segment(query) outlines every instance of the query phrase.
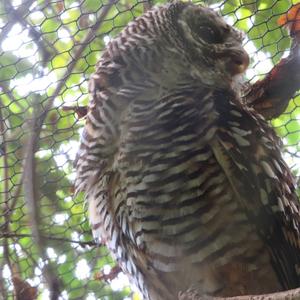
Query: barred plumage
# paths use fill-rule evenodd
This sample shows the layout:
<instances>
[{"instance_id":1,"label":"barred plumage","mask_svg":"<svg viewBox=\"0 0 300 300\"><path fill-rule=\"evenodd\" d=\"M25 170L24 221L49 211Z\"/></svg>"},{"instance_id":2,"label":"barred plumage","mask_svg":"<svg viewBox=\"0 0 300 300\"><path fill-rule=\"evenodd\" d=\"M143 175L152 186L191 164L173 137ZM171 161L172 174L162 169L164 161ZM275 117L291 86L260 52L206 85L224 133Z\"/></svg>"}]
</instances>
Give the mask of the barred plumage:
<instances>
[{"instance_id":1,"label":"barred plumage","mask_svg":"<svg viewBox=\"0 0 300 300\"><path fill-rule=\"evenodd\" d=\"M224 22L222 18L208 8L187 3L176 2L155 8L129 24L117 37L109 43L90 81L91 99L76 164L77 172L76 191L85 191L94 235L107 244L125 272L132 277L146 299L176 299L178 292L194 287L206 295L227 296L264 293L295 287L300 284L298 275L299 251L299 207L292 176L280 153L280 143L273 131L261 115L241 101L239 75L248 67L248 57L242 47L242 35Z\"/></svg>"}]
</instances>

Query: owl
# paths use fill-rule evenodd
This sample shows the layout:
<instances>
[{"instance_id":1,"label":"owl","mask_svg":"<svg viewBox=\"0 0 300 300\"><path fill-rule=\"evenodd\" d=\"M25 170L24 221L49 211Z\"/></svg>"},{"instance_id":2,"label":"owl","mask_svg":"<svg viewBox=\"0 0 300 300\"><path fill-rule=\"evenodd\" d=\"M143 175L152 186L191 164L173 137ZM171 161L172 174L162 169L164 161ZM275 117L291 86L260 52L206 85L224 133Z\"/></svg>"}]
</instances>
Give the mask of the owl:
<instances>
[{"instance_id":1,"label":"owl","mask_svg":"<svg viewBox=\"0 0 300 300\"><path fill-rule=\"evenodd\" d=\"M89 209L89 217L95 238L106 244L124 272L129 276L147 300L175 300L180 292L194 287L202 295L223 297L274 292L299 286L300 241L299 236L299 206L293 178L281 155L281 144L262 114L249 104L242 95L242 76L249 63L249 58L242 46L243 34L227 24L222 17L209 8L187 2L175 2L153 8L126 26L121 33L108 44L90 80L89 89L91 97L76 162L77 177L75 183L77 192L84 191Z\"/></svg>"}]
</instances>

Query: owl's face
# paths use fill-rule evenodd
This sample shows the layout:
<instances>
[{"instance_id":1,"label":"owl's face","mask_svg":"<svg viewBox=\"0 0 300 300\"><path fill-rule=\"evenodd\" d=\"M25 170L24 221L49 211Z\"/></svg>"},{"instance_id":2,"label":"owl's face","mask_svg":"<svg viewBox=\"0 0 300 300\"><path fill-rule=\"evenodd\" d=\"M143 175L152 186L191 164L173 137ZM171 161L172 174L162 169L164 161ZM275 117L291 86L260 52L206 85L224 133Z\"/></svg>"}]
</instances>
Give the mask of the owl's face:
<instances>
[{"instance_id":1,"label":"owl's face","mask_svg":"<svg viewBox=\"0 0 300 300\"><path fill-rule=\"evenodd\" d=\"M249 64L249 57L242 46L243 34L226 23L224 19L214 11L209 8L197 5L187 4L179 15L177 20L183 39L185 50L192 59L193 64L196 69L194 70L208 84L215 84L221 81L232 80L235 76L244 72L247 68Z\"/></svg>"}]
</instances>

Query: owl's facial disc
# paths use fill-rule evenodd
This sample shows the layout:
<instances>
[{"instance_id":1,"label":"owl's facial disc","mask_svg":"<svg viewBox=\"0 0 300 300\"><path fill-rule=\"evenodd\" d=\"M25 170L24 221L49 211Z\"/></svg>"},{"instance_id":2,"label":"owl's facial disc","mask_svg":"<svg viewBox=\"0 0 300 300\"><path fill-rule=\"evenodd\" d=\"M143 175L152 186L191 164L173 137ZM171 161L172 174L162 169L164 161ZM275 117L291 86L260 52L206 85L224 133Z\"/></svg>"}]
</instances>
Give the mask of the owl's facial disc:
<instances>
[{"instance_id":1,"label":"owl's facial disc","mask_svg":"<svg viewBox=\"0 0 300 300\"><path fill-rule=\"evenodd\" d=\"M231 77L244 72L247 68L249 64L249 56L243 48L242 45L243 35L238 31L226 23L223 18L214 11L206 7L193 5L191 5L186 7L182 14L182 18L179 22L184 31L186 40L190 51L197 55L199 59L205 62L205 68L210 67L216 69L226 77Z\"/></svg>"}]
</instances>

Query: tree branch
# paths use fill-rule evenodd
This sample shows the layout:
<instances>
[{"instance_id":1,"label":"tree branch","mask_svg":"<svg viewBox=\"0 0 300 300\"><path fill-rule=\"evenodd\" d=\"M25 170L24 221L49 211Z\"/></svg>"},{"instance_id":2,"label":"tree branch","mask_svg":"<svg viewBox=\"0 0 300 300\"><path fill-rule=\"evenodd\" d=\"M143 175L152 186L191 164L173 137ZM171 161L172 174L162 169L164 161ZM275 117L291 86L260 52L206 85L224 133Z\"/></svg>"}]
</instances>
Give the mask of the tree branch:
<instances>
[{"instance_id":1,"label":"tree branch","mask_svg":"<svg viewBox=\"0 0 300 300\"><path fill-rule=\"evenodd\" d=\"M281 60L266 76L263 80L259 80L248 88L245 93L244 99L245 103L253 108L268 120L275 118L282 114L288 106L290 100L294 95L296 91L300 89L300 48L299 41L293 38L293 43L288 57Z\"/></svg>"},{"instance_id":2,"label":"tree branch","mask_svg":"<svg viewBox=\"0 0 300 300\"><path fill-rule=\"evenodd\" d=\"M55 273L51 265L46 253L46 244L45 240L41 234L39 227L40 221L40 217L38 201L39 198L37 186L36 169L36 165L35 154L38 147L38 138L40 134L42 127L42 123L39 122L39 117L40 113L36 107L35 103L34 112L34 117L31 121L30 127L30 136L27 143L26 148L25 154L24 175L24 188L26 204L28 209L28 213L30 220L31 228L39 256L41 257L44 262L48 261L44 268L44 277L47 283L51 296L51 300L58 300L60 293L60 285L58 277Z\"/></svg>"},{"instance_id":3,"label":"tree branch","mask_svg":"<svg viewBox=\"0 0 300 300\"><path fill-rule=\"evenodd\" d=\"M46 261L48 260L45 249L45 239L42 235L39 229L39 222L40 218L38 206L38 196L36 182L36 174L35 167L36 169L35 153L38 147L38 142L44 121L48 113L52 107L55 99L61 91L64 85L66 80L72 72L83 52L87 45L93 40L95 33L101 25L113 4L115 0L111 0L108 5L104 6L98 20L95 24L89 31L85 39L77 49L74 56L69 64L67 69L52 95L48 100L42 112L37 109L34 113L34 117L30 125L30 137L27 143L24 170L24 189L26 201L28 208L31 221L32 231L40 257ZM51 299L54 300L58 299L60 292L59 283L50 264L47 264L45 271L45 278L51 292Z\"/></svg>"},{"instance_id":4,"label":"tree branch","mask_svg":"<svg viewBox=\"0 0 300 300\"><path fill-rule=\"evenodd\" d=\"M213 297L201 296L201 295L197 293L197 291L192 290L184 292L180 292L178 296L178 300L299 300L300 298L300 288L295 289L286 291L260 295L256 295L238 296L225 298L219 297Z\"/></svg>"},{"instance_id":5,"label":"tree branch","mask_svg":"<svg viewBox=\"0 0 300 300\"><path fill-rule=\"evenodd\" d=\"M8 13L7 11L7 15L11 16L12 21L14 21L18 22L28 29L29 37L30 35L32 39L37 45L38 49L42 56L42 61L44 65L52 56L53 56L57 54L56 48L44 38L43 39L42 33L37 30L28 22L24 16L18 9L14 9L14 8L10 2L6 2Z\"/></svg>"},{"instance_id":6,"label":"tree branch","mask_svg":"<svg viewBox=\"0 0 300 300\"><path fill-rule=\"evenodd\" d=\"M3 145L1 146L1 150L3 153L3 162L4 166L3 171L3 176L4 180L3 181L4 201L2 207L2 214L4 217L4 223L1 227L1 230L9 232L10 230L9 223L10 225L10 216L11 216L9 204L9 182L10 178L9 173L9 167L7 154L6 135L7 129L4 120L3 116L2 111L4 107L0 97L0 133L2 137L2 141ZM7 239L4 239L3 246L3 255L5 263L7 264L9 268L12 274L12 265L10 259L10 251ZM4 284L3 287L4 289Z\"/></svg>"},{"instance_id":7,"label":"tree branch","mask_svg":"<svg viewBox=\"0 0 300 300\"><path fill-rule=\"evenodd\" d=\"M27 0L29 1L25 1L18 7L17 11L19 14L19 15L23 17L27 12L28 14L28 7L29 7L37 0ZM7 22L5 26L4 26L0 32L0 45L7 36L9 32L12 28L15 23L11 22Z\"/></svg>"},{"instance_id":8,"label":"tree branch","mask_svg":"<svg viewBox=\"0 0 300 300\"><path fill-rule=\"evenodd\" d=\"M0 300L3 300L8 299L6 287L5 289L5 281L3 275L3 268L5 264L5 261L3 260L0 266Z\"/></svg>"},{"instance_id":9,"label":"tree branch","mask_svg":"<svg viewBox=\"0 0 300 300\"><path fill-rule=\"evenodd\" d=\"M105 19L106 16L111 8L114 4L116 0L110 0L108 4L104 6L96 23L91 28L87 34L85 38L78 47L72 59L68 65L67 69L60 80L58 85L53 93L49 98L45 105L43 113L40 116L38 120L41 127L47 115L53 106L54 101L60 93L65 83L65 82L72 72L86 47L95 37L95 33L100 27Z\"/></svg>"}]
</instances>

